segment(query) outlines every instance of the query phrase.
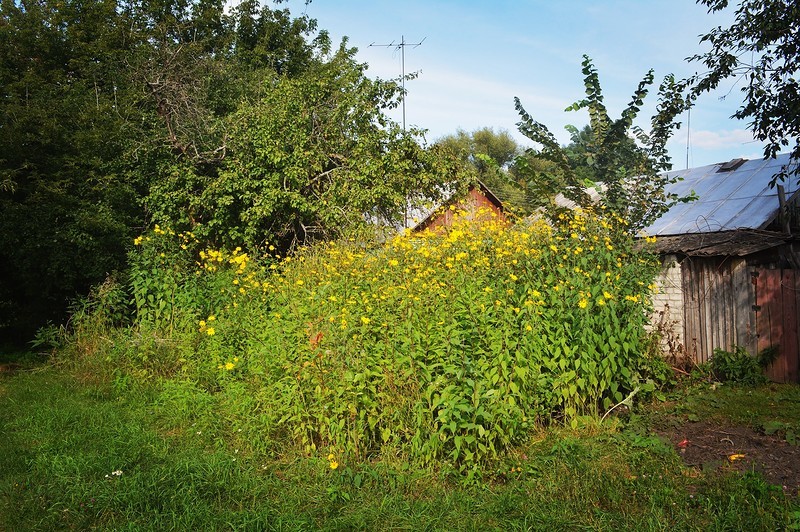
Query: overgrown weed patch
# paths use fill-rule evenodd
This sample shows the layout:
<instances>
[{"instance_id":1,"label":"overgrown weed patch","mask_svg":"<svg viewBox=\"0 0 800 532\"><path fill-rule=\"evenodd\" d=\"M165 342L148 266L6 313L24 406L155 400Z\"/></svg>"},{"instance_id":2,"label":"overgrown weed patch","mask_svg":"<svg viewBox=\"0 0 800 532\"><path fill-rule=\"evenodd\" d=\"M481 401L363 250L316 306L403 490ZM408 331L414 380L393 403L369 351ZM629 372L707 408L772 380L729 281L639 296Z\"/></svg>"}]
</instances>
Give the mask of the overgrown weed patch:
<instances>
[{"instance_id":1,"label":"overgrown weed patch","mask_svg":"<svg viewBox=\"0 0 800 532\"><path fill-rule=\"evenodd\" d=\"M555 226L540 220L510 226L486 214L480 224L472 222L474 213L458 212L453 226L444 231L401 235L386 242L342 241L320 245L286 258L266 254L257 260L239 248L229 251L204 248L192 233L176 234L160 227L137 239L128 284L108 286L77 320L71 347L81 365L113 367L117 378L187 380L208 393L220 395L218 402L259 451L295 449L340 457L342 464L384 458L453 468L469 478L527 438L533 428L555 422L578 426L583 416L595 416L635 392L651 393L664 378L663 362L650 351L644 326L658 260L630 238L621 219L599 212L579 211L563 215ZM83 347L88 338L114 335L114 345L101 353ZM134 312L126 325L119 308L125 304L118 291L130 291Z\"/></svg>"}]
</instances>

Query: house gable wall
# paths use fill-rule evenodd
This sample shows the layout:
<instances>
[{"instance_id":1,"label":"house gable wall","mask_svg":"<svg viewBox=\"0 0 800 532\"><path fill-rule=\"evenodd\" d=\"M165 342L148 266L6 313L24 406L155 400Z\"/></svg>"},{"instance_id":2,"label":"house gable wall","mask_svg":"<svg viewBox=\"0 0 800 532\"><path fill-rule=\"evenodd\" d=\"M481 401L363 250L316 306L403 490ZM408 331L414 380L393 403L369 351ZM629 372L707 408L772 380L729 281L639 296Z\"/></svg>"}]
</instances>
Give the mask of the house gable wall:
<instances>
[{"instance_id":1,"label":"house gable wall","mask_svg":"<svg viewBox=\"0 0 800 532\"><path fill-rule=\"evenodd\" d=\"M435 213L419 226L415 230L423 230L423 229L435 231L442 228L452 226L454 215L458 212L462 217L466 211L467 218L479 221L495 218L505 221L506 219L501 206L490 199L478 187L472 187L464 198L452 204L443 206L439 212Z\"/></svg>"}]
</instances>

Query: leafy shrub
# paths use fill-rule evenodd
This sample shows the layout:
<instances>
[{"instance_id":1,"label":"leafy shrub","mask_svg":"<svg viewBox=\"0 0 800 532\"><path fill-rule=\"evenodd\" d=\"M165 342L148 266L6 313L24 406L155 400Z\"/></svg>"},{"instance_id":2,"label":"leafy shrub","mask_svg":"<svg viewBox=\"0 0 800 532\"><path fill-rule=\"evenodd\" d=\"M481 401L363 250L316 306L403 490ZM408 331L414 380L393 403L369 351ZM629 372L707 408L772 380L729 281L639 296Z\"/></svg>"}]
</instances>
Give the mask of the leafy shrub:
<instances>
[{"instance_id":1,"label":"leafy shrub","mask_svg":"<svg viewBox=\"0 0 800 532\"><path fill-rule=\"evenodd\" d=\"M748 351L742 347L737 346L731 351L727 351L719 348L715 349L710 360L710 367L713 374L718 380L726 382L733 382L748 385L756 385L766 383L766 378L763 373L763 369L759 359L750 355Z\"/></svg>"},{"instance_id":2,"label":"leafy shrub","mask_svg":"<svg viewBox=\"0 0 800 532\"><path fill-rule=\"evenodd\" d=\"M188 317L193 320L197 305L202 303L198 291L198 282L200 278L196 273L196 263L194 258L199 242L190 231L176 235L171 229L164 230L157 224L151 234L137 237L134 241L136 248L129 256L130 270L130 282L136 313L137 326L149 329L174 331L177 322Z\"/></svg>"}]
</instances>

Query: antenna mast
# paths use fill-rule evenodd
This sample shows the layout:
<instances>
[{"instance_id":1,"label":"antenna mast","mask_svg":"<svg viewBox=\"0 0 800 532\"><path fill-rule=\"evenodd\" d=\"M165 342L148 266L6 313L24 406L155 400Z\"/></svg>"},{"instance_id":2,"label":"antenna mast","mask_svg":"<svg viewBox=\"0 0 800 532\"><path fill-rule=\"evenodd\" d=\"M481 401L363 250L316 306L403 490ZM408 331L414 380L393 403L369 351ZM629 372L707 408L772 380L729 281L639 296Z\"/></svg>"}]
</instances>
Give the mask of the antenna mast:
<instances>
[{"instance_id":1,"label":"antenna mast","mask_svg":"<svg viewBox=\"0 0 800 532\"><path fill-rule=\"evenodd\" d=\"M405 47L410 46L415 48L423 44L425 37L419 43L406 43L403 36L401 36L401 41L398 45L393 42L386 44L377 44L373 43L368 46L371 47L384 47L398 49L401 51L401 82L403 94L402 105L403 129L405 132L406 126L406 121L405 98L406 94L405 87Z\"/></svg>"},{"instance_id":2,"label":"antenna mast","mask_svg":"<svg viewBox=\"0 0 800 532\"><path fill-rule=\"evenodd\" d=\"M691 117L691 106L689 106L687 110L687 135L686 158L686 169L690 168L689 167L690 145L690 139Z\"/></svg>"}]
</instances>

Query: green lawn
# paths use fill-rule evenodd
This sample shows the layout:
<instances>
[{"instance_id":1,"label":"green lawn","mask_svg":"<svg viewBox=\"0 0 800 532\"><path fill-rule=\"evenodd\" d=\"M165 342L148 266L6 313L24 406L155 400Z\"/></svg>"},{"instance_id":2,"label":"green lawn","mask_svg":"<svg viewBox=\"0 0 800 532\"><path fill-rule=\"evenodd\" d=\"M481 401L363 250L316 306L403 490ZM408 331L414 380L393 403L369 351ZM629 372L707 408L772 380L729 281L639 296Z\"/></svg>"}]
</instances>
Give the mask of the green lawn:
<instances>
[{"instance_id":1,"label":"green lawn","mask_svg":"<svg viewBox=\"0 0 800 532\"><path fill-rule=\"evenodd\" d=\"M625 425L618 421L590 422L577 430L551 429L534 435L525 446L487 470L483 482L467 486L457 478L436 471L414 470L400 463L345 464L333 471L324 456L303 456L296 452L274 455L256 452L240 439L230 419L221 418L214 400L190 399L161 382L142 389L119 379L109 384L92 383L64 369L26 364L20 373L0 377L0 530L112 529L117 530L311 530L316 529L487 530L778 530L800 524L798 502L754 473L703 472L685 467L673 446L650 434L650 428L668 419L673 421L699 416L761 425L772 416L786 426L800 426L800 411L791 408L798 396L797 388L777 386L747 389L700 387L674 397L674 401L642 410Z\"/></svg>"}]
</instances>

